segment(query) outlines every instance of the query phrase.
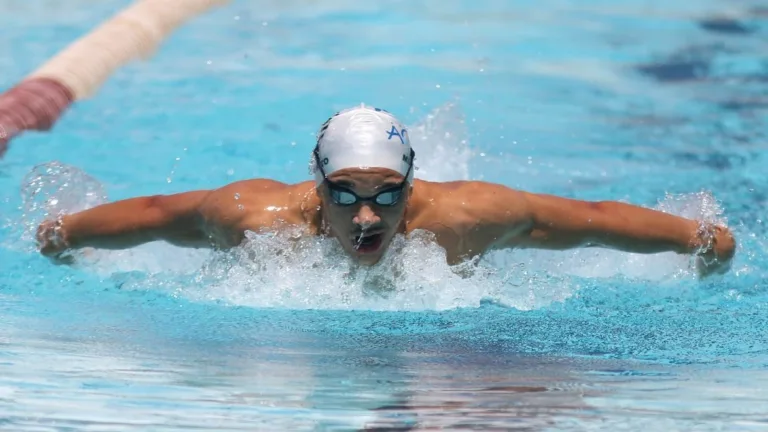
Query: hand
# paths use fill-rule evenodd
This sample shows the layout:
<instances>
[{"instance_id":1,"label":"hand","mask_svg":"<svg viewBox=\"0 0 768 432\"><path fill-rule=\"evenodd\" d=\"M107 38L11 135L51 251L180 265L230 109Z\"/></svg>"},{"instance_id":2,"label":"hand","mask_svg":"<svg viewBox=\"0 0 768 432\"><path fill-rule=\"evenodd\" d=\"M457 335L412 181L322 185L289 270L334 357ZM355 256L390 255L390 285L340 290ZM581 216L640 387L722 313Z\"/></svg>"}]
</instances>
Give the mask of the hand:
<instances>
[{"instance_id":1,"label":"hand","mask_svg":"<svg viewBox=\"0 0 768 432\"><path fill-rule=\"evenodd\" d=\"M71 264L73 261L73 256L64 253L69 250L69 244L66 238L61 219L47 220L41 223L37 229L36 238L38 245L41 254L47 257L58 264Z\"/></svg>"},{"instance_id":2,"label":"hand","mask_svg":"<svg viewBox=\"0 0 768 432\"><path fill-rule=\"evenodd\" d=\"M720 226L710 226L706 234L703 235L705 243L705 249L695 257L695 266L700 278L706 277L712 274L723 274L730 270L732 259L735 253L735 241L731 232L728 228Z\"/></svg>"}]
</instances>

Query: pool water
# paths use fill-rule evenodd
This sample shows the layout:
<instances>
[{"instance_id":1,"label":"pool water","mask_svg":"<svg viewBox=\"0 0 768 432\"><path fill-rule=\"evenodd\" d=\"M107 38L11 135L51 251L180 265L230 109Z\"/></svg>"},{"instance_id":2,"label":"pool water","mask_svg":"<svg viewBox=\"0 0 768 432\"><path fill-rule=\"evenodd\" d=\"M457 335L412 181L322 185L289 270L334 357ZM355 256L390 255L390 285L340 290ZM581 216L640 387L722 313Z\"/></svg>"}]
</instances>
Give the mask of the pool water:
<instances>
[{"instance_id":1,"label":"pool water","mask_svg":"<svg viewBox=\"0 0 768 432\"><path fill-rule=\"evenodd\" d=\"M0 166L2 232L0 251L0 428L13 431L238 430L768 430L768 243L765 223L768 144L768 11L759 0L534 2L481 1L288 2L235 2L198 19L175 33L151 60L130 65L115 74L95 96L72 107L49 134L28 133L15 140ZM730 274L697 281L686 258L672 254L636 255L604 250L496 252L472 269L446 267L443 252L422 235L399 243L379 267L366 271L349 266L334 243L309 238L292 254L277 255L287 242L282 236L253 236L241 249L225 253L179 249L157 242L126 251L83 251L72 266L55 266L37 254L30 236L45 212L72 211L127 197L213 187L255 176L290 182L306 180L314 132L334 111L363 102L393 111L409 125L417 154L417 177L434 180L483 179L526 190L592 200L622 200L691 217L725 221L737 235L739 249ZM7 88L128 2L8 1L1 16L0 83Z\"/></svg>"}]
</instances>

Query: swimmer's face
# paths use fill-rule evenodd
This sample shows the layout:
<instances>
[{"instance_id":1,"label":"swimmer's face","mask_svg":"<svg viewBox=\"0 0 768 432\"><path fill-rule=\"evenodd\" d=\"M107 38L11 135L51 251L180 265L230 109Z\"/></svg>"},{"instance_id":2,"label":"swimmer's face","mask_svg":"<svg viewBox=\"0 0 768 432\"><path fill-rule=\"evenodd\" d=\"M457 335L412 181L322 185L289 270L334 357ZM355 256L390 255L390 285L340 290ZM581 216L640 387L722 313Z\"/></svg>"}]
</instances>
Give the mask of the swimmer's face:
<instances>
[{"instance_id":1,"label":"swimmer's face","mask_svg":"<svg viewBox=\"0 0 768 432\"><path fill-rule=\"evenodd\" d=\"M371 265L379 261L397 232L402 229L410 185L403 182L404 176L390 169L370 169L350 169L340 170L330 175L318 190L323 202L323 219L329 223L332 235L336 237L346 251L361 263Z\"/></svg>"}]
</instances>

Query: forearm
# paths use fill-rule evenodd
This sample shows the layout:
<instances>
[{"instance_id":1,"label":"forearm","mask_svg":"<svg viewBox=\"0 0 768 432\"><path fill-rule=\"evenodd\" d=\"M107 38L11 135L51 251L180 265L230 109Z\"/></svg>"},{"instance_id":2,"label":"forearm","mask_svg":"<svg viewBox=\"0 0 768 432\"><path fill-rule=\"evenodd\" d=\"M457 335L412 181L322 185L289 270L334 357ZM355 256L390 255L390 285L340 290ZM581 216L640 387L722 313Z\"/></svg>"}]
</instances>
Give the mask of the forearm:
<instances>
[{"instance_id":1,"label":"forearm","mask_svg":"<svg viewBox=\"0 0 768 432\"><path fill-rule=\"evenodd\" d=\"M595 224L597 229L589 229L591 222L587 219L585 233L588 242L607 247L637 253L654 253L670 251L680 253L689 254L699 251L707 246L707 238L700 222L659 211L614 201L598 202L589 204L597 210L590 216L602 220Z\"/></svg>"},{"instance_id":2,"label":"forearm","mask_svg":"<svg viewBox=\"0 0 768 432\"><path fill-rule=\"evenodd\" d=\"M679 253L694 253L707 244L706 236L702 236L700 222L659 211L614 201L590 202L547 196L538 196L530 198L534 206L531 231L528 237L531 246L558 249L588 246L599 246L637 253L654 253L671 251Z\"/></svg>"},{"instance_id":3,"label":"forearm","mask_svg":"<svg viewBox=\"0 0 768 432\"><path fill-rule=\"evenodd\" d=\"M152 205L152 197L141 197L123 200L98 206L84 211L62 216L59 221L59 233L69 248L93 247L111 249L119 249L132 247L152 240L156 234L147 220L147 213L151 211Z\"/></svg>"},{"instance_id":4,"label":"forearm","mask_svg":"<svg viewBox=\"0 0 768 432\"><path fill-rule=\"evenodd\" d=\"M158 197L139 197L109 203L80 212L63 216L60 220L59 233L69 248L93 247L107 249L125 249L156 240L167 240L177 244L189 241L200 240L201 236L198 227L198 222L189 214L171 215L158 203Z\"/></svg>"}]
</instances>

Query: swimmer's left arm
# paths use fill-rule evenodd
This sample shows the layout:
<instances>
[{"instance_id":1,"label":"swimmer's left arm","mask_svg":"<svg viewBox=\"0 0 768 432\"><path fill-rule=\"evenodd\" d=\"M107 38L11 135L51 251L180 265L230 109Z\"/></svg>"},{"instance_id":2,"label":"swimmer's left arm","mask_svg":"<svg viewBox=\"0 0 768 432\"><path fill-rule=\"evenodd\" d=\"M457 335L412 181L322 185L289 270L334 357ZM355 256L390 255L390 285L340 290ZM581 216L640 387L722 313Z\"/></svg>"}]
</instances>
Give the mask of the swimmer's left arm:
<instances>
[{"instance_id":1,"label":"swimmer's left arm","mask_svg":"<svg viewBox=\"0 0 768 432\"><path fill-rule=\"evenodd\" d=\"M604 247L628 252L649 254L669 251L685 254L699 254L703 259L698 268L704 274L721 271L727 268L734 254L735 246L734 238L728 228L720 226L710 226L704 227L697 221L634 205L613 201L590 202L542 194L525 193L497 185L478 183L468 188L466 194L462 194L465 202L471 201L467 218L469 248L479 250L495 247L512 247L562 250L580 247Z\"/></svg>"},{"instance_id":2,"label":"swimmer's left arm","mask_svg":"<svg viewBox=\"0 0 768 432\"><path fill-rule=\"evenodd\" d=\"M704 273L726 269L735 252L734 238L728 228L721 226L704 226L698 221L643 207L614 201L589 202L541 194L523 194L525 198L529 228L516 238L517 246L556 249L596 246L610 248L628 252L649 254L669 251L684 254L699 254L705 259L707 268L699 268Z\"/></svg>"}]
</instances>

